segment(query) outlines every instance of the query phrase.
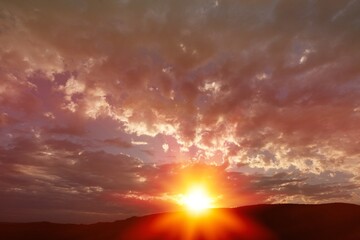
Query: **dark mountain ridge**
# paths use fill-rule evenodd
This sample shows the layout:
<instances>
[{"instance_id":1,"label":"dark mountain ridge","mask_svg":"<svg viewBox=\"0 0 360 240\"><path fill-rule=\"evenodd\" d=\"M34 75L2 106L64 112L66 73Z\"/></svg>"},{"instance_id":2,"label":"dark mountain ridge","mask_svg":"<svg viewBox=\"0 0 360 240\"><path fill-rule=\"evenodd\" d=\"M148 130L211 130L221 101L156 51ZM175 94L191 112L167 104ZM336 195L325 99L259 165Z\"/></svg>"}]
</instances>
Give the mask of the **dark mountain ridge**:
<instances>
[{"instance_id":1,"label":"dark mountain ridge","mask_svg":"<svg viewBox=\"0 0 360 240\"><path fill-rule=\"evenodd\" d=\"M258 205L224 209L212 209L207 213L196 216L191 216L185 212L163 213L150 215L142 217L134 217L124 220L106 223L98 223L86 225L82 224L59 224L46 222L28 223L0 223L0 239L19 240L86 240L120 240L125 239L129 240L154 239L230 239L324 239L360 240L360 206L351 204L337 203L330 204L310 205L292 204Z\"/></svg>"}]
</instances>

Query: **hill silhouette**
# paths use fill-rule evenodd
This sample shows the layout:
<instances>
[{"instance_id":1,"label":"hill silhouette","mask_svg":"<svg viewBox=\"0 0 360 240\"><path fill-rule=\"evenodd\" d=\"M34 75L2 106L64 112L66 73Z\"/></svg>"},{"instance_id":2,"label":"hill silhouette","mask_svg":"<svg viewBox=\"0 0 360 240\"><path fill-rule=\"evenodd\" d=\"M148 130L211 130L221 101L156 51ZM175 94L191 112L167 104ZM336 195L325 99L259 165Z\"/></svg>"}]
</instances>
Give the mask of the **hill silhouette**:
<instances>
[{"instance_id":1,"label":"hill silhouette","mask_svg":"<svg viewBox=\"0 0 360 240\"><path fill-rule=\"evenodd\" d=\"M360 239L360 206L356 205L340 203L312 205L287 204L267 205L258 205L227 209L213 209L204 215L191 216L184 212L165 213L150 215L142 217L134 217L124 220L108 223L99 223L86 225L78 224L59 224L46 222L30 223L0 223L0 239L23 240L102 240L109 240L174 239L214 239L308 239L331 239L356 240Z\"/></svg>"}]
</instances>

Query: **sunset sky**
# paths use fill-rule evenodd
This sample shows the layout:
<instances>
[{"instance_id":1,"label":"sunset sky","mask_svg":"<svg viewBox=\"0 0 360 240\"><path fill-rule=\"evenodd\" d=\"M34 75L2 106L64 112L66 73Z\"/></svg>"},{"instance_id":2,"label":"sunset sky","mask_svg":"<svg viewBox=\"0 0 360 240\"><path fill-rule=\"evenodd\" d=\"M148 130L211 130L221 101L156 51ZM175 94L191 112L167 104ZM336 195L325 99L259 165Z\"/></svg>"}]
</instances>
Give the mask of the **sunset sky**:
<instances>
[{"instance_id":1,"label":"sunset sky","mask_svg":"<svg viewBox=\"0 0 360 240\"><path fill-rule=\"evenodd\" d=\"M179 209L177 200L192 183L201 183L207 186L219 207L232 207L262 203L305 203L348 202L360 205L360 1L310 0L299 1L279 0L153 0L0 0L0 221L15 222L44 221L82 223L119 220L129 217Z\"/></svg>"}]
</instances>

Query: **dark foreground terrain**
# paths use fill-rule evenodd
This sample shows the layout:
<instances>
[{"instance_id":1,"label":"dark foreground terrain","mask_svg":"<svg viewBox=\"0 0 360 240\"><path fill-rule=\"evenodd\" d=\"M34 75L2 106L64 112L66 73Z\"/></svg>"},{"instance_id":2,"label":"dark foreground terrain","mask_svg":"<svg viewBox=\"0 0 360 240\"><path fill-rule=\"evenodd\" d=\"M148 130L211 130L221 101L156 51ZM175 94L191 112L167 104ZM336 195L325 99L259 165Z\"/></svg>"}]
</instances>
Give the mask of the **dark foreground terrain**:
<instances>
[{"instance_id":1,"label":"dark foreground terrain","mask_svg":"<svg viewBox=\"0 0 360 240\"><path fill-rule=\"evenodd\" d=\"M198 216L190 216L185 213L168 213L158 214L141 217L135 217L125 220L108 223L101 223L86 225L64 224L57 224L44 222L38 223L0 223L0 239L9 240L23 240L27 239L46 240L110 240L164 239L271 239L339 239L344 240L349 239L360 240L360 206L348 204L334 203L335 204L311 205L262 205L243 207L231 209L215 209Z\"/></svg>"}]
</instances>

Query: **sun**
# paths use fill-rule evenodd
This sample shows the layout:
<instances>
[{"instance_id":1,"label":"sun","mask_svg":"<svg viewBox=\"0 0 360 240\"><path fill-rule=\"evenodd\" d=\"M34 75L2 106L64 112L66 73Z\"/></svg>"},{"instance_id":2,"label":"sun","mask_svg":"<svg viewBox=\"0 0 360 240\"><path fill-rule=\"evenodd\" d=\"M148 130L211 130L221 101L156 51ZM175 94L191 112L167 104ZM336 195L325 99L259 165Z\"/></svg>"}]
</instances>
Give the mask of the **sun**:
<instances>
[{"instance_id":1,"label":"sun","mask_svg":"<svg viewBox=\"0 0 360 240\"><path fill-rule=\"evenodd\" d=\"M189 212L196 214L203 212L208 209L213 207L213 201L212 197L209 196L206 190L206 189L201 186L194 186L183 196L181 201L182 205L184 205Z\"/></svg>"}]
</instances>

